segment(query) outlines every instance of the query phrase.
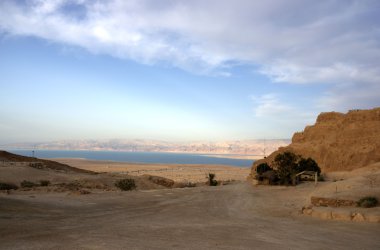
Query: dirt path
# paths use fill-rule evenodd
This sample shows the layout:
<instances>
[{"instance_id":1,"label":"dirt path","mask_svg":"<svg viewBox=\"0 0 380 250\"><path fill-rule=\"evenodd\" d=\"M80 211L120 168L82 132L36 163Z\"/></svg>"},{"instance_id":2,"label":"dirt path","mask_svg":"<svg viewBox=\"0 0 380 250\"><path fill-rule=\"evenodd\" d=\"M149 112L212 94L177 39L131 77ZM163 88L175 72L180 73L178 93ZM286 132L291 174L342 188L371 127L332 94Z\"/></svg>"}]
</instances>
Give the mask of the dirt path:
<instances>
[{"instance_id":1,"label":"dirt path","mask_svg":"<svg viewBox=\"0 0 380 250\"><path fill-rule=\"evenodd\" d=\"M128 192L112 192L77 196L62 194L30 194L0 195L0 249L7 249L380 249L380 228L379 224L327 221L323 221L297 214L304 197L299 195L303 188L254 188L246 184L240 184L217 187Z\"/></svg>"}]
</instances>

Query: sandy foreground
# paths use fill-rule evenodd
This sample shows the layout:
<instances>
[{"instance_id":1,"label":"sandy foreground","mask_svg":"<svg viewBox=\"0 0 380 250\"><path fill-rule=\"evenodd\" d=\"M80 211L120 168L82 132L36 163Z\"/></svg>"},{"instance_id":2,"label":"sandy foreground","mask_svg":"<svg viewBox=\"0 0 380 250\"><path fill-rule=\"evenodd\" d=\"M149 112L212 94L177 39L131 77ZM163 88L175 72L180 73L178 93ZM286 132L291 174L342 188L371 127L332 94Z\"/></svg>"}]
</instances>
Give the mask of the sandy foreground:
<instances>
[{"instance_id":1,"label":"sandy foreground","mask_svg":"<svg viewBox=\"0 0 380 250\"><path fill-rule=\"evenodd\" d=\"M245 183L223 186L124 192L99 192L86 195L75 195L64 193L35 193L31 191L10 195L0 194L0 249L7 249L380 249L380 228L379 224L329 221L325 221L300 214L299 209L305 198L305 194L313 189L313 185L307 184L294 187L253 187Z\"/></svg>"},{"instance_id":2,"label":"sandy foreground","mask_svg":"<svg viewBox=\"0 0 380 250\"><path fill-rule=\"evenodd\" d=\"M313 217L302 213L302 207L310 203L311 195L320 195L324 197L334 197L353 198L369 194L380 194L378 182L374 177L380 175L380 166L376 165L353 172L331 174L332 181L321 183L304 183L294 187L272 186L253 186L246 181L229 182L225 185L215 187L201 186L190 188L167 188L154 185L147 186L146 180L136 180L140 186L136 191L119 191L115 189L102 188L102 183L112 187L116 178L122 178L127 171L129 176L150 174L162 176L178 180L205 181L205 174L211 171L217 175L217 179L245 179L249 170L225 166L209 166L146 164L134 164L74 159L61 159L59 161L75 167L107 173L95 174L60 172L44 169L34 169L23 163L5 163L0 166L0 178L4 181L18 183L25 179L36 182L42 179L47 179L54 183L74 183L78 181L84 185L91 183L93 188L83 188L90 191L86 194L65 189L61 190L55 186L6 192L0 191L0 249L248 249L380 249L380 223L359 222L340 220L322 220L318 214L326 213L326 208L315 208ZM360 208L349 208L365 215L380 213L380 207L369 209ZM353 197L352 187L361 191Z\"/></svg>"},{"instance_id":3,"label":"sandy foreground","mask_svg":"<svg viewBox=\"0 0 380 250\"><path fill-rule=\"evenodd\" d=\"M237 180L242 181L246 179L250 172L250 168L246 168L218 165L206 165L184 164L153 164L131 163L107 161L101 161L81 159L71 159L64 158L60 159L52 159L55 161L69 165L78 168L89 170L96 172L123 173L134 176L151 175L159 176L171 179L177 182L206 182L209 173L213 173L216 175L216 179L224 181Z\"/></svg>"}]
</instances>

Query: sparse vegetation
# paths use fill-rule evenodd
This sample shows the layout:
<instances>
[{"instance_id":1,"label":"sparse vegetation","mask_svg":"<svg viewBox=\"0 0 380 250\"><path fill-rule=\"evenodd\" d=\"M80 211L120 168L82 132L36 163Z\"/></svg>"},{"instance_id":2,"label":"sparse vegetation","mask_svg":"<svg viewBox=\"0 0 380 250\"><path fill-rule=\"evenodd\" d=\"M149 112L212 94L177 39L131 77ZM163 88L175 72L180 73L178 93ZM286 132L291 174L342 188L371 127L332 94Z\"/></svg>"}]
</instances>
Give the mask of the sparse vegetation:
<instances>
[{"instance_id":1,"label":"sparse vegetation","mask_svg":"<svg viewBox=\"0 0 380 250\"><path fill-rule=\"evenodd\" d=\"M25 180L20 183L20 184L22 188L32 188L37 186L39 185L35 183L30 181Z\"/></svg>"},{"instance_id":2,"label":"sparse vegetation","mask_svg":"<svg viewBox=\"0 0 380 250\"><path fill-rule=\"evenodd\" d=\"M10 183L0 183L0 190L13 190L11 189L15 190L18 189L18 186L14 184Z\"/></svg>"},{"instance_id":3,"label":"sparse vegetation","mask_svg":"<svg viewBox=\"0 0 380 250\"><path fill-rule=\"evenodd\" d=\"M123 191L130 191L136 189L136 185L134 179L130 179L131 178L127 179L122 179L115 182L115 186Z\"/></svg>"},{"instance_id":4,"label":"sparse vegetation","mask_svg":"<svg viewBox=\"0 0 380 250\"><path fill-rule=\"evenodd\" d=\"M38 162L34 162L36 163L29 163L29 166L35 168L39 169L43 169L43 167L44 167L42 163Z\"/></svg>"},{"instance_id":5,"label":"sparse vegetation","mask_svg":"<svg viewBox=\"0 0 380 250\"><path fill-rule=\"evenodd\" d=\"M196 187L197 185L196 183L190 182L177 182L172 186L175 188L189 188Z\"/></svg>"},{"instance_id":6,"label":"sparse vegetation","mask_svg":"<svg viewBox=\"0 0 380 250\"><path fill-rule=\"evenodd\" d=\"M208 174L208 179L209 181L208 182L210 186L217 186L218 184L218 182L213 178L215 178L215 174L211 173Z\"/></svg>"},{"instance_id":7,"label":"sparse vegetation","mask_svg":"<svg viewBox=\"0 0 380 250\"><path fill-rule=\"evenodd\" d=\"M49 186L50 185L50 181L48 180L40 180L40 186Z\"/></svg>"},{"instance_id":8,"label":"sparse vegetation","mask_svg":"<svg viewBox=\"0 0 380 250\"><path fill-rule=\"evenodd\" d=\"M364 197L360 199L357 203L357 204L359 207L368 208L374 207L378 205L378 201L377 198L369 196L368 197Z\"/></svg>"}]
</instances>

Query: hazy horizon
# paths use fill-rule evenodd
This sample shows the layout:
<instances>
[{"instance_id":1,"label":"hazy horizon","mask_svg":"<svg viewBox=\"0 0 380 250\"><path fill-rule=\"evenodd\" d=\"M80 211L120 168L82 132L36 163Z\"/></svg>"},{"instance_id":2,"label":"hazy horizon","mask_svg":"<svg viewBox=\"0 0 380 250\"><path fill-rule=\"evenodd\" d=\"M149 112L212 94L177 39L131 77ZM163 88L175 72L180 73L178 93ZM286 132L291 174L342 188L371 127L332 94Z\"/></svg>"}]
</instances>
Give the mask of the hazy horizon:
<instances>
[{"instance_id":1,"label":"hazy horizon","mask_svg":"<svg viewBox=\"0 0 380 250\"><path fill-rule=\"evenodd\" d=\"M240 142L249 141L261 141L282 140L291 140L291 138L271 138L253 139L255 138L247 139L239 139L221 140L223 139L217 140L218 139L210 140L167 140L163 139L141 138L108 138L100 139L88 138L85 138L81 139L67 139L57 140L33 141L23 141L5 142L1 142L2 145L10 144L27 143L27 144L40 143L62 142L65 141L69 142L74 141L72 142L81 141L96 141L100 142L107 141L155 141L159 142L178 143L185 143L206 142L227 142L242 141Z\"/></svg>"},{"instance_id":2,"label":"hazy horizon","mask_svg":"<svg viewBox=\"0 0 380 250\"><path fill-rule=\"evenodd\" d=\"M41 0L19 1L3 0L0 4L0 144L85 139L106 140L112 138L145 138L168 141L216 141L282 138L291 138L294 132L303 130L305 126L312 125L320 112L336 111L345 112L351 109L366 109L380 106L380 14L380 2L368 0L332 1L270 1L260 2L244 0L228 1L154 1L150 0L132 1L113 0L109 1L68 0L49 1Z\"/></svg>"}]
</instances>

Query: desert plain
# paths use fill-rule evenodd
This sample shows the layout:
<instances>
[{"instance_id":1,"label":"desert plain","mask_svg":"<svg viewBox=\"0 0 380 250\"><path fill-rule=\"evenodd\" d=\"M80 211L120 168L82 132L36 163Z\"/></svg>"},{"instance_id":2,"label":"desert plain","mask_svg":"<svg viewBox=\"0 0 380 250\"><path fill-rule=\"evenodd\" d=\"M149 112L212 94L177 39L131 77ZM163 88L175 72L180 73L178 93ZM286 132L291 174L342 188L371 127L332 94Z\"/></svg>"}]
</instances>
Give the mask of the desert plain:
<instances>
[{"instance_id":1,"label":"desert plain","mask_svg":"<svg viewBox=\"0 0 380 250\"><path fill-rule=\"evenodd\" d=\"M379 176L380 170L378 164L362 170L360 174L351 172L337 172L331 175L331 180L315 185L312 181L296 186L256 186L245 179L249 170L225 166L203 166L206 170L201 171L201 166L169 165L157 164L149 165L91 161L80 159L57 159L62 163L71 164L71 166L99 172L95 174L32 168L22 163L3 162L0 168L1 179L18 183L25 179L32 181L47 179L51 181L51 186L14 190L0 193L0 249L380 249L380 224L376 222L345 220L344 214L360 213L375 220L380 213L379 207L368 210L361 208L340 209L338 212L328 211L324 208L315 208L311 216L304 214L302 209L309 204L311 195L337 195L334 191L338 185L340 194L345 195L352 186L362 186L360 195L378 190L379 185L368 182L367 176ZM153 175L172 178L176 181L200 181L196 187L169 188L150 183L146 177ZM127 176L136 178L137 190L131 191L120 191L113 186L114 180ZM216 179L220 181L225 180L224 185L213 187L205 185L205 173L213 170L216 174ZM327 219L325 215L334 213L343 216ZM58 183L71 183L76 185L62 185Z\"/></svg>"}]
</instances>

